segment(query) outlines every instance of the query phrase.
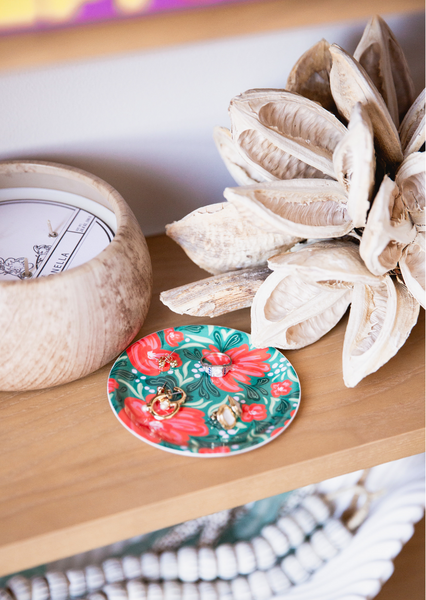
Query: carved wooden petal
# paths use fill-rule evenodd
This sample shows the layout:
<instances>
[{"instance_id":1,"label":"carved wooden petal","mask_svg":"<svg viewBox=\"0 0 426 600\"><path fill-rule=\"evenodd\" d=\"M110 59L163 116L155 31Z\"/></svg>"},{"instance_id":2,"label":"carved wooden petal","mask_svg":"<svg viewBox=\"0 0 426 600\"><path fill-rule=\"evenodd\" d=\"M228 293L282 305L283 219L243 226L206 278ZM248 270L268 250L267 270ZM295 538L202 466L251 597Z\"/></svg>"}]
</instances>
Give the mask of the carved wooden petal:
<instances>
[{"instance_id":1,"label":"carved wooden petal","mask_svg":"<svg viewBox=\"0 0 426 600\"><path fill-rule=\"evenodd\" d=\"M236 207L244 219L267 232L288 234L304 238L322 238L341 237L350 231L353 226L346 208L346 195L344 190L338 182L314 179L304 180L298 180L267 183L236 188L227 188L224 193L225 197Z\"/></svg>"},{"instance_id":2,"label":"carved wooden petal","mask_svg":"<svg viewBox=\"0 0 426 600\"><path fill-rule=\"evenodd\" d=\"M339 110L345 118L349 120L354 105L359 102L364 106L370 118L376 139L385 160L390 163L398 163L402 161L402 151L398 133L384 101L366 72L360 64L341 48L334 43L330 47L333 63L330 75L330 83L333 97Z\"/></svg>"},{"instance_id":3,"label":"carved wooden petal","mask_svg":"<svg viewBox=\"0 0 426 600\"><path fill-rule=\"evenodd\" d=\"M366 265L373 274L382 275L388 271L395 268L401 256L403 248L415 238L416 230L403 203L398 187L389 177L385 176L373 203L362 238L360 246L360 254Z\"/></svg>"},{"instance_id":4,"label":"carved wooden petal","mask_svg":"<svg viewBox=\"0 0 426 600\"><path fill-rule=\"evenodd\" d=\"M329 50L330 45L326 40L322 39L299 58L289 75L286 85L286 90L298 93L303 96L321 104L325 109L335 114L337 109L331 93L329 77L332 64L331 56Z\"/></svg>"},{"instance_id":5,"label":"carved wooden petal","mask_svg":"<svg viewBox=\"0 0 426 600\"><path fill-rule=\"evenodd\" d=\"M249 163L239 152L230 132L226 127L214 127L213 137L217 148L228 170L235 180L240 185L247 185L258 182L269 180L253 163Z\"/></svg>"},{"instance_id":6,"label":"carved wooden petal","mask_svg":"<svg viewBox=\"0 0 426 600\"><path fill-rule=\"evenodd\" d=\"M403 277L408 289L417 301L425 308L426 303L425 280L425 233L420 231L412 243L404 248L399 264Z\"/></svg>"},{"instance_id":7,"label":"carved wooden petal","mask_svg":"<svg viewBox=\"0 0 426 600\"><path fill-rule=\"evenodd\" d=\"M265 264L268 258L279 251L285 250L293 246L300 239L292 235L284 232L274 233L267 232L256 227L253 223L241 216L234 205L224 202L203 207L192 212L179 221L166 226L166 234L180 245L191 259L200 267L211 273L215 274Z\"/></svg>"},{"instance_id":8,"label":"carved wooden petal","mask_svg":"<svg viewBox=\"0 0 426 600\"><path fill-rule=\"evenodd\" d=\"M425 230L425 168L426 166L424 153L413 153L406 158L401 165L396 175L396 182L402 195L402 199L409 212L411 218L418 230Z\"/></svg>"},{"instance_id":9,"label":"carved wooden petal","mask_svg":"<svg viewBox=\"0 0 426 600\"><path fill-rule=\"evenodd\" d=\"M316 103L299 95L283 90L264 89L266 90L250 90L232 100L229 109L232 125L233 138L247 158L258 164L276 179L290 178L286 174L286 164L289 160L291 168L295 170L289 157L308 165L315 170L310 176L321 177L323 173L334 178L332 155L336 146L346 131L344 125L333 115ZM304 176L302 172L299 177Z\"/></svg>"},{"instance_id":10,"label":"carved wooden petal","mask_svg":"<svg viewBox=\"0 0 426 600\"><path fill-rule=\"evenodd\" d=\"M270 275L260 287L254 299L251 311L252 337L253 344L258 347L271 346L286 349L292 349L301 348L318 340L336 325L347 309L351 295L351 288L327 289L308 282L295 271L291 273L285 272L280 269Z\"/></svg>"},{"instance_id":11,"label":"carved wooden petal","mask_svg":"<svg viewBox=\"0 0 426 600\"><path fill-rule=\"evenodd\" d=\"M407 113L400 127L399 133L404 154L404 158L410 154L419 151L422 146L425 142L425 131L426 127L425 110L426 90L424 89L419 95Z\"/></svg>"},{"instance_id":12,"label":"carved wooden petal","mask_svg":"<svg viewBox=\"0 0 426 600\"><path fill-rule=\"evenodd\" d=\"M353 221L354 227L365 227L366 217L369 207L375 179L375 157L373 132L371 122L367 112L360 102L354 105L348 127L348 132L337 146L333 155L333 159L337 180L345 187L348 192L347 210Z\"/></svg>"},{"instance_id":13,"label":"carved wooden petal","mask_svg":"<svg viewBox=\"0 0 426 600\"><path fill-rule=\"evenodd\" d=\"M400 46L389 27L380 16L375 16L368 23L353 56L362 66L368 74L379 92L382 96L388 108L393 121L397 127L411 105L415 96L414 84L410 73L408 64Z\"/></svg>"},{"instance_id":14,"label":"carved wooden petal","mask_svg":"<svg viewBox=\"0 0 426 600\"><path fill-rule=\"evenodd\" d=\"M391 358L395 355L405 342L412 328L417 321L419 310L419 305L404 285L393 281L389 275L382 282L375 286L358 283L354 285L350 314L344 342L343 355L343 373L345 385L349 387L354 387L366 376L376 371Z\"/></svg>"}]
</instances>

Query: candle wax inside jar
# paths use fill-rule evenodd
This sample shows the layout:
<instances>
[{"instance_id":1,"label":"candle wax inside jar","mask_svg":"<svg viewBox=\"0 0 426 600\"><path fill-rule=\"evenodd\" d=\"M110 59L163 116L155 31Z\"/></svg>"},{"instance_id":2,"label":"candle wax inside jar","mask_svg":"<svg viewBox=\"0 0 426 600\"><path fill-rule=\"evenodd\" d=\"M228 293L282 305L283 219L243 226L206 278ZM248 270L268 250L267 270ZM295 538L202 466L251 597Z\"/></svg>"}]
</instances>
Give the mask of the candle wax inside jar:
<instances>
[{"instance_id":1,"label":"candle wax inside jar","mask_svg":"<svg viewBox=\"0 0 426 600\"><path fill-rule=\"evenodd\" d=\"M13 188L0 190L0 281L24 279L29 271L31 278L56 274L87 262L100 253L113 239L116 228L116 221L114 213L98 203L78 195L61 191L33 188ZM28 270L26 271L25 258L28 262Z\"/></svg>"}]
</instances>

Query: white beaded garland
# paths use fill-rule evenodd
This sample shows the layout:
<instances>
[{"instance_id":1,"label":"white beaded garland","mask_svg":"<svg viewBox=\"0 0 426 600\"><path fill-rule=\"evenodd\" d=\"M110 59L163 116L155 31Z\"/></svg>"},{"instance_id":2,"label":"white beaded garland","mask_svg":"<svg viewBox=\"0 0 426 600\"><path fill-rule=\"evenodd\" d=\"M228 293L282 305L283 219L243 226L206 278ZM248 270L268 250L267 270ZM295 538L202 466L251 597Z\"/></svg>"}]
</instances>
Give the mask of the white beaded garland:
<instances>
[{"instance_id":1,"label":"white beaded garland","mask_svg":"<svg viewBox=\"0 0 426 600\"><path fill-rule=\"evenodd\" d=\"M217 578L217 562L216 555L215 551L211 548L207 547L201 547L198 552L199 558L198 571L200 579L207 581L211 581Z\"/></svg>"},{"instance_id":2,"label":"white beaded garland","mask_svg":"<svg viewBox=\"0 0 426 600\"><path fill-rule=\"evenodd\" d=\"M199 583L199 586L200 600L218 600L218 596L215 587L212 583L208 582L203 582L203 581Z\"/></svg>"},{"instance_id":3,"label":"white beaded garland","mask_svg":"<svg viewBox=\"0 0 426 600\"><path fill-rule=\"evenodd\" d=\"M134 579L140 577L142 574L141 564L139 558L131 555L123 556L122 562L122 566L124 575L126 579Z\"/></svg>"},{"instance_id":4,"label":"white beaded garland","mask_svg":"<svg viewBox=\"0 0 426 600\"><path fill-rule=\"evenodd\" d=\"M118 583L107 583L102 589L108 600L128 600L128 598L126 590L123 586Z\"/></svg>"},{"instance_id":5,"label":"white beaded garland","mask_svg":"<svg viewBox=\"0 0 426 600\"><path fill-rule=\"evenodd\" d=\"M165 581L163 585L163 592L164 600L181 600L182 595L181 592L181 586L178 582L174 581Z\"/></svg>"},{"instance_id":6,"label":"white beaded garland","mask_svg":"<svg viewBox=\"0 0 426 600\"><path fill-rule=\"evenodd\" d=\"M323 563L321 559L313 549L311 544L309 542L305 542L296 549L295 554L300 563L307 571L311 573L315 571L320 568Z\"/></svg>"},{"instance_id":7,"label":"white beaded garland","mask_svg":"<svg viewBox=\"0 0 426 600\"><path fill-rule=\"evenodd\" d=\"M99 566L94 565L90 565L85 568L86 583L89 591L95 591L101 588L105 583L105 579L104 574L102 570Z\"/></svg>"},{"instance_id":8,"label":"white beaded garland","mask_svg":"<svg viewBox=\"0 0 426 600\"><path fill-rule=\"evenodd\" d=\"M234 599L235 600L254 600L251 593L250 586L246 578L242 577L238 577L231 581L231 587Z\"/></svg>"},{"instance_id":9,"label":"white beaded garland","mask_svg":"<svg viewBox=\"0 0 426 600\"><path fill-rule=\"evenodd\" d=\"M272 591L269 584L268 579L265 573L261 571L255 571L248 576L248 581L253 599L254 600L269 600L272 594Z\"/></svg>"},{"instance_id":10,"label":"white beaded garland","mask_svg":"<svg viewBox=\"0 0 426 600\"><path fill-rule=\"evenodd\" d=\"M112 558L105 560L102 564L103 570L105 577L106 583L115 583L123 581L125 578L123 571L122 564L120 560L116 558Z\"/></svg>"},{"instance_id":11,"label":"white beaded garland","mask_svg":"<svg viewBox=\"0 0 426 600\"><path fill-rule=\"evenodd\" d=\"M128 596L128 600L147 600L147 592L146 585L142 582L138 580L131 580L126 583L126 588Z\"/></svg>"},{"instance_id":12,"label":"white beaded garland","mask_svg":"<svg viewBox=\"0 0 426 600\"><path fill-rule=\"evenodd\" d=\"M352 539L352 535L350 531L344 526L342 522L336 519L331 519L324 525L323 529L324 533L330 541L338 550L342 550L347 547L350 543Z\"/></svg>"},{"instance_id":13,"label":"white beaded garland","mask_svg":"<svg viewBox=\"0 0 426 600\"><path fill-rule=\"evenodd\" d=\"M246 575L252 572L256 569L256 560L254 552L252 546L247 542L239 542L234 546L237 561L237 565L238 571L241 575Z\"/></svg>"},{"instance_id":14,"label":"white beaded garland","mask_svg":"<svg viewBox=\"0 0 426 600\"><path fill-rule=\"evenodd\" d=\"M289 579L284 573L280 567L276 566L266 572L271 589L273 593L278 594L283 592L289 589L293 585Z\"/></svg>"},{"instance_id":15,"label":"white beaded garland","mask_svg":"<svg viewBox=\"0 0 426 600\"><path fill-rule=\"evenodd\" d=\"M34 577L31 581L31 596L32 600L49 600L50 596L50 591L46 579L43 577ZM86 587L84 575L83 576L84 588L80 594L84 594L86 590ZM71 584L70 586L70 596L71 594Z\"/></svg>"},{"instance_id":16,"label":"white beaded garland","mask_svg":"<svg viewBox=\"0 0 426 600\"><path fill-rule=\"evenodd\" d=\"M171 551L163 551L159 556L160 578L164 580L172 580L177 579L179 574L178 569L178 562L176 553Z\"/></svg>"},{"instance_id":17,"label":"white beaded garland","mask_svg":"<svg viewBox=\"0 0 426 600\"><path fill-rule=\"evenodd\" d=\"M17 600L31 600L31 589L30 585L28 581L25 577L18 575L14 575L7 583L8 587Z\"/></svg>"},{"instance_id":18,"label":"white beaded garland","mask_svg":"<svg viewBox=\"0 0 426 600\"><path fill-rule=\"evenodd\" d=\"M216 583L216 589L219 599L220 600L233 600L232 590L228 581L220 580L219 579Z\"/></svg>"},{"instance_id":19,"label":"white beaded garland","mask_svg":"<svg viewBox=\"0 0 426 600\"><path fill-rule=\"evenodd\" d=\"M86 600L106 600L106 595L100 592L95 592L91 594L90 593Z\"/></svg>"},{"instance_id":20,"label":"white beaded garland","mask_svg":"<svg viewBox=\"0 0 426 600\"><path fill-rule=\"evenodd\" d=\"M141 564L142 576L147 579L153 581L160 579L160 567L158 555L152 552L146 552L141 555L140 560Z\"/></svg>"},{"instance_id":21,"label":"white beaded garland","mask_svg":"<svg viewBox=\"0 0 426 600\"><path fill-rule=\"evenodd\" d=\"M58 572L47 572L45 575L49 588L51 600L66 600L68 596L68 581L64 573Z\"/></svg>"},{"instance_id":22,"label":"white beaded garland","mask_svg":"<svg viewBox=\"0 0 426 600\"><path fill-rule=\"evenodd\" d=\"M164 600L164 598L163 589L161 585L157 583L149 583L147 587L147 600Z\"/></svg>"},{"instance_id":23,"label":"white beaded garland","mask_svg":"<svg viewBox=\"0 0 426 600\"><path fill-rule=\"evenodd\" d=\"M301 505L309 511L320 525L326 522L330 515L330 509L328 505L320 496L316 495L307 496L302 500Z\"/></svg>"},{"instance_id":24,"label":"white beaded garland","mask_svg":"<svg viewBox=\"0 0 426 600\"><path fill-rule=\"evenodd\" d=\"M233 546L229 544L221 544L215 549L217 559L218 577L225 580L234 579L238 575L238 571L236 555Z\"/></svg>"},{"instance_id":25,"label":"white beaded garland","mask_svg":"<svg viewBox=\"0 0 426 600\"><path fill-rule=\"evenodd\" d=\"M86 579L83 571L75 569L70 569L66 571L66 576L68 580L69 584L69 594L71 598L82 596L87 591L86 583ZM33 600L36 600L36 599L33 593ZM41 598L37 600L42 600Z\"/></svg>"},{"instance_id":26,"label":"white beaded garland","mask_svg":"<svg viewBox=\"0 0 426 600\"><path fill-rule=\"evenodd\" d=\"M253 538L251 542L254 552L258 569L264 571L269 569L276 564L276 556L271 547L271 545L262 537L258 536Z\"/></svg>"},{"instance_id":27,"label":"white beaded garland","mask_svg":"<svg viewBox=\"0 0 426 600\"><path fill-rule=\"evenodd\" d=\"M194 547L184 546L178 550L177 554L178 570L179 578L184 582L194 582L198 580L198 555L197 551Z\"/></svg>"},{"instance_id":28,"label":"white beaded garland","mask_svg":"<svg viewBox=\"0 0 426 600\"><path fill-rule=\"evenodd\" d=\"M261 530L261 534L269 543L275 553L278 557L284 556L290 549L290 544L288 538L279 528L274 525L267 525Z\"/></svg>"},{"instance_id":29,"label":"white beaded garland","mask_svg":"<svg viewBox=\"0 0 426 600\"><path fill-rule=\"evenodd\" d=\"M200 595L198 590L198 586L196 584L192 583L185 582L182 586L182 600L200 600Z\"/></svg>"},{"instance_id":30,"label":"white beaded garland","mask_svg":"<svg viewBox=\"0 0 426 600\"><path fill-rule=\"evenodd\" d=\"M289 541L291 547L294 548L300 545L305 539L305 535L300 527L288 515L279 519L276 524L279 529L288 537Z\"/></svg>"},{"instance_id":31,"label":"white beaded garland","mask_svg":"<svg viewBox=\"0 0 426 600\"><path fill-rule=\"evenodd\" d=\"M309 573L302 566L293 553L282 559L281 568L285 574L290 580L294 584L299 584L305 582L309 577Z\"/></svg>"},{"instance_id":32,"label":"white beaded garland","mask_svg":"<svg viewBox=\"0 0 426 600\"><path fill-rule=\"evenodd\" d=\"M293 519L301 528L305 535L310 535L315 528L317 524L314 518L310 512L303 507L298 507L292 514Z\"/></svg>"},{"instance_id":33,"label":"white beaded garland","mask_svg":"<svg viewBox=\"0 0 426 600\"><path fill-rule=\"evenodd\" d=\"M318 554L319 557L325 561L333 558L337 554L337 550L329 540L325 534L324 534L323 530L319 529L313 533L310 539L310 542L314 551Z\"/></svg>"}]
</instances>

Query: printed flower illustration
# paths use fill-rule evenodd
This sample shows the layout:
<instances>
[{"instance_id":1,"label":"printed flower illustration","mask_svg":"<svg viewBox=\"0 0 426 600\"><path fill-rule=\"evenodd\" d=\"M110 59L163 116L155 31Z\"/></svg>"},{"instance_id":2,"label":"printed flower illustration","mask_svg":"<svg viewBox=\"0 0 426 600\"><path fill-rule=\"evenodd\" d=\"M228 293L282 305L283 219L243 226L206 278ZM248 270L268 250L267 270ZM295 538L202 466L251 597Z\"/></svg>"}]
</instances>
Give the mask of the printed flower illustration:
<instances>
[{"instance_id":1,"label":"printed flower illustration","mask_svg":"<svg viewBox=\"0 0 426 600\"><path fill-rule=\"evenodd\" d=\"M242 413L241 417L242 421L246 422L250 422L254 420L259 421L263 420L267 418L267 411L265 405L251 404L252 405L243 404L241 408L242 408Z\"/></svg>"},{"instance_id":2,"label":"printed flower illustration","mask_svg":"<svg viewBox=\"0 0 426 600\"><path fill-rule=\"evenodd\" d=\"M119 388L119 386L118 382L114 379L113 378L109 378L108 381L108 393L112 393L113 392L117 389Z\"/></svg>"},{"instance_id":3,"label":"printed flower illustration","mask_svg":"<svg viewBox=\"0 0 426 600\"><path fill-rule=\"evenodd\" d=\"M274 383L271 384L271 392L273 397L279 397L282 395L286 395L291 391L292 383L292 382L288 380L278 382Z\"/></svg>"},{"instance_id":4,"label":"printed flower illustration","mask_svg":"<svg viewBox=\"0 0 426 600\"><path fill-rule=\"evenodd\" d=\"M158 359L163 356L167 355L170 351L167 349L161 349L161 342L158 334L154 333L145 337L134 344L127 350L128 357L132 365L137 369L147 375L155 376L160 374L161 371L159 367ZM181 359L178 354L174 353L173 358L177 360L177 367L181 367L182 363Z\"/></svg>"},{"instance_id":5,"label":"printed flower illustration","mask_svg":"<svg viewBox=\"0 0 426 600\"><path fill-rule=\"evenodd\" d=\"M232 366L230 371L223 377L212 377L211 380L216 386L225 391L232 392L242 391L243 388L239 386L238 382L250 385L251 381L251 377L260 377L264 376L266 372L270 371L270 366L266 361L271 357L266 348L249 350L247 343L240 346L228 349L225 353L232 359ZM212 353L220 351L216 346L210 345L208 350L203 350L203 356L207 357ZM221 364L220 356L209 356L209 359L212 364Z\"/></svg>"},{"instance_id":6,"label":"printed flower illustration","mask_svg":"<svg viewBox=\"0 0 426 600\"><path fill-rule=\"evenodd\" d=\"M221 454L228 453L230 452L230 448L226 446L220 446L222 447L210 448L200 448L198 452L200 454Z\"/></svg>"},{"instance_id":7,"label":"printed flower illustration","mask_svg":"<svg viewBox=\"0 0 426 600\"><path fill-rule=\"evenodd\" d=\"M199 437L208 435L208 429L204 421L204 413L200 410L188 407L182 407L174 417L168 420L159 421L154 418L147 409L147 403L154 397L154 393L146 397L147 402L136 398L130 397L125 398L124 403L124 407L118 415L122 422L140 436L154 443L159 443L162 441L181 446L187 445L190 438L194 436Z\"/></svg>"},{"instance_id":8,"label":"printed flower illustration","mask_svg":"<svg viewBox=\"0 0 426 600\"><path fill-rule=\"evenodd\" d=\"M168 345L172 347L176 347L183 341L184 337L184 336L182 332L176 331L172 328L168 328L164 330L165 338Z\"/></svg>"}]
</instances>

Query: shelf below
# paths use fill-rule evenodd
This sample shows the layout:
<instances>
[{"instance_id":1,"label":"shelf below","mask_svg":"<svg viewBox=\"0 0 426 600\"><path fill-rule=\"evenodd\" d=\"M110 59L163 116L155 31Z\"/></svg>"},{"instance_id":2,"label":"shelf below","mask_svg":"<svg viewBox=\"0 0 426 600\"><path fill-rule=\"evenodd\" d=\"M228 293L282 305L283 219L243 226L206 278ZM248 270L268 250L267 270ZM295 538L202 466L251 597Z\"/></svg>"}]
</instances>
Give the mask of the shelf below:
<instances>
[{"instance_id":1,"label":"shelf below","mask_svg":"<svg viewBox=\"0 0 426 600\"><path fill-rule=\"evenodd\" d=\"M278 439L254 452L224 459L204 459L178 456L158 450L138 440L120 425L109 407L106 392L106 383L111 364L84 379L52 389L22 393L2 392L0 396L0 433L2 452L0 467L0 576L190 519L266 497L334 476L424 451L424 313L421 309L419 322L396 357L353 389L345 388L342 380L341 359L345 319L318 342L306 348L285 353L299 374L302 390L301 408L293 424ZM139 337L166 327L205 322L249 331L249 309L243 310L211 320L176 315L159 302L160 291L206 277L206 273L197 268L174 243L163 235L148 240L154 271L154 292L151 308Z\"/></svg>"}]
</instances>

